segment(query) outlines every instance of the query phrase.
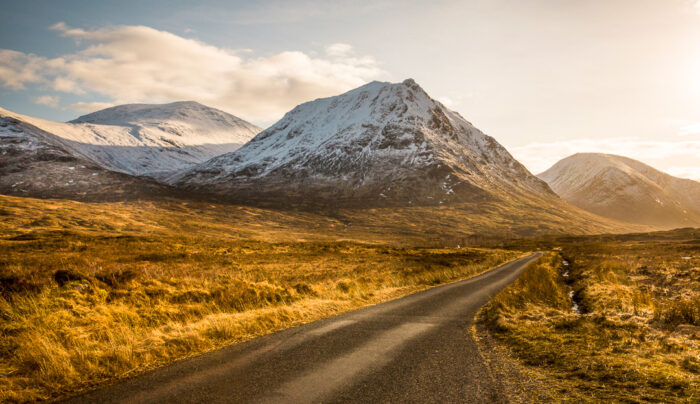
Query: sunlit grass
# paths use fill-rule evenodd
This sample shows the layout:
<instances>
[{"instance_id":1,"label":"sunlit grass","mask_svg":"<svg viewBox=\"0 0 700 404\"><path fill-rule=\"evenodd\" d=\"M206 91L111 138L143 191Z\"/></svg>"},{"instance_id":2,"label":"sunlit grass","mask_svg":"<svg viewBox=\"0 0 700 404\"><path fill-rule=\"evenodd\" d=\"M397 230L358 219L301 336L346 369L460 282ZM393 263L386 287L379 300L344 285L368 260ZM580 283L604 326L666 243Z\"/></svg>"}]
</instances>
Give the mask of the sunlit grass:
<instances>
[{"instance_id":1,"label":"sunlit grass","mask_svg":"<svg viewBox=\"0 0 700 404\"><path fill-rule=\"evenodd\" d=\"M700 396L700 339L700 231L686 230L674 232L634 236L583 237L565 240L540 240L545 246L562 248L560 253L551 253L523 273L519 280L495 297L483 312L483 320L492 334L511 348L524 365L542 372L547 378L548 387L554 390L554 399L578 402L696 402ZM574 290L574 298L582 313L574 313L568 292ZM570 265L566 267L562 264L562 256Z\"/></svg>"}]
</instances>

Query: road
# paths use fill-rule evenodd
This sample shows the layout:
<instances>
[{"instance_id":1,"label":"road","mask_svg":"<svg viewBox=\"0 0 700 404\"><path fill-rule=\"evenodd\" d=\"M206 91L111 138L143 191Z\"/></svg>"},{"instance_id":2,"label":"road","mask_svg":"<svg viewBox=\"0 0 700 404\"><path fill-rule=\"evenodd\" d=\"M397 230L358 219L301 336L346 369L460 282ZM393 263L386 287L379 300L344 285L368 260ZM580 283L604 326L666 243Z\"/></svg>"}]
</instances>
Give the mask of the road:
<instances>
[{"instance_id":1,"label":"road","mask_svg":"<svg viewBox=\"0 0 700 404\"><path fill-rule=\"evenodd\" d=\"M505 398L499 391L499 384L491 378L471 336L470 331L474 315L494 294L516 279L522 270L542 254L533 253L473 278L436 287L401 298L334 317L289 329L169 365L137 377L66 400L70 403L223 403L305 403L309 402L358 403L392 402L403 403L503 402Z\"/></svg>"}]
</instances>

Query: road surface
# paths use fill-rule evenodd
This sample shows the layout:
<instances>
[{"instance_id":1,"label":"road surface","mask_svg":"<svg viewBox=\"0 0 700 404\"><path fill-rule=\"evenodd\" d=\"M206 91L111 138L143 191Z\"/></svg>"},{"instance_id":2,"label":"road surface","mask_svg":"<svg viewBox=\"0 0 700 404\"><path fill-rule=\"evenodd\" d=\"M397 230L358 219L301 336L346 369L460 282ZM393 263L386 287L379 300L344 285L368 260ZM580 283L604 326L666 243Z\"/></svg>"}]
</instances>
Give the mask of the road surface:
<instances>
[{"instance_id":1,"label":"road surface","mask_svg":"<svg viewBox=\"0 0 700 404\"><path fill-rule=\"evenodd\" d=\"M289 329L176 363L102 389L68 399L69 403L299 403L318 402L341 403L421 403L500 402L506 400L499 391L499 384L491 378L471 336L472 319L480 307L492 296L515 279L525 267L542 254L534 253L467 280L436 287L398 299L331 318Z\"/></svg>"}]
</instances>

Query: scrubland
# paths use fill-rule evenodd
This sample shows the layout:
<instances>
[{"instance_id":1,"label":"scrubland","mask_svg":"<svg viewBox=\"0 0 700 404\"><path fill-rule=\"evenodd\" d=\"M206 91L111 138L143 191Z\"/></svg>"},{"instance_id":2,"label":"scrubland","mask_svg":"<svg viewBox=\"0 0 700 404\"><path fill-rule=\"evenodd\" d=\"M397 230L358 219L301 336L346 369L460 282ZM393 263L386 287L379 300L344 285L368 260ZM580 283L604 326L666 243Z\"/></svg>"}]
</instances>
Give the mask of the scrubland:
<instances>
[{"instance_id":1,"label":"scrubland","mask_svg":"<svg viewBox=\"0 0 700 404\"><path fill-rule=\"evenodd\" d=\"M54 398L73 393L107 381L134 375L162 364L282 329L397 297L438 284L472 276L522 254L500 249L404 247L384 243L370 244L353 241L325 241L323 231L313 229L335 227L337 222L314 223L309 216L228 207L226 212L218 212L219 206L192 205L190 211L177 212L178 206L169 207L171 214L155 215L147 203L139 210L134 205L98 204L6 198L0 206L0 392L0 401L20 402ZM235 208L240 210L237 222Z\"/></svg>"},{"instance_id":2,"label":"scrubland","mask_svg":"<svg viewBox=\"0 0 700 404\"><path fill-rule=\"evenodd\" d=\"M551 401L594 402L698 402L700 398L700 230L684 229L669 232L613 236L599 236L538 239L514 244L517 249L548 248L552 251L526 270L518 280L499 294L482 310L481 320L489 334L509 349L522 366L523 375L534 374L540 381L537 394L545 394ZM533 392L520 391L517 399L532 400Z\"/></svg>"}]
</instances>

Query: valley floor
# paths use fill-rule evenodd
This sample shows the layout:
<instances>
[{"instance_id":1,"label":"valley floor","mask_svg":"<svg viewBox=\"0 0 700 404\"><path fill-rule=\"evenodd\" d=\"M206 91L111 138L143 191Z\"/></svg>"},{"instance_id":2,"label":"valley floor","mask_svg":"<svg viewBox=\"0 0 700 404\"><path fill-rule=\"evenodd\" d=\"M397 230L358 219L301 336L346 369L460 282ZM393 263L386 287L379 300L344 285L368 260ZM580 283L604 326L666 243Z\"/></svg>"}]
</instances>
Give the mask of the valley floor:
<instances>
[{"instance_id":1,"label":"valley floor","mask_svg":"<svg viewBox=\"0 0 700 404\"><path fill-rule=\"evenodd\" d=\"M512 367L550 388L542 393L556 400L691 401L698 396L700 305L700 236L697 230L618 236L573 236L530 239L508 244L504 238L552 227L562 234L566 219L549 213L550 222L520 222L520 218L481 206L482 215L471 215L471 207L323 212L283 211L197 201L175 200L93 203L0 196L0 401L21 402L61 397L203 352L401 296L439 284L469 278L531 250L551 251L483 310L482 331L512 359ZM463 248L465 244L491 245L495 248ZM582 233L591 229L578 228L571 232Z\"/></svg>"}]
</instances>

